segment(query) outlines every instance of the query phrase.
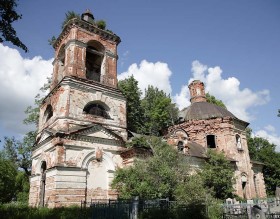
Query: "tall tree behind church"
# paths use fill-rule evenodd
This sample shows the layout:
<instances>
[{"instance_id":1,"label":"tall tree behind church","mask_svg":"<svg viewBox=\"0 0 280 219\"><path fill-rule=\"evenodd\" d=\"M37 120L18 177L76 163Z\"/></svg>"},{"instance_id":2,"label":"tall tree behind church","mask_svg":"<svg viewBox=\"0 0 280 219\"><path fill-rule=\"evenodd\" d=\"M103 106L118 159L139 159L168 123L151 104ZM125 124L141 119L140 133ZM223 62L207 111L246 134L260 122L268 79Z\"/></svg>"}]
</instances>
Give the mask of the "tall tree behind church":
<instances>
[{"instance_id":1,"label":"tall tree behind church","mask_svg":"<svg viewBox=\"0 0 280 219\"><path fill-rule=\"evenodd\" d=\"M161 135L163 130L174 123L176 120L177 122L178 114L178 109L174 103L172 103L170 96L163 92L165 91L160 90L157 88L150 85L145 91L145 95L143 99L141 100L141 104L144 110L144 133L157 136Z\"/></svg>"},{"instance_id":2,"label":"tall tree behind church","mask_svg":"<svg viewBox=\"0 0 280 219\"><path fill-rule=\"evenodd\" d=\"M132 76L128 78L123 80L119 80L118 86L127 100L127 129L132 132L141 133L143 128L143 120L144 112L142 107L140 98L142 93L141 92L138 86L138 81Z\"/></svg>"}]
</instances>

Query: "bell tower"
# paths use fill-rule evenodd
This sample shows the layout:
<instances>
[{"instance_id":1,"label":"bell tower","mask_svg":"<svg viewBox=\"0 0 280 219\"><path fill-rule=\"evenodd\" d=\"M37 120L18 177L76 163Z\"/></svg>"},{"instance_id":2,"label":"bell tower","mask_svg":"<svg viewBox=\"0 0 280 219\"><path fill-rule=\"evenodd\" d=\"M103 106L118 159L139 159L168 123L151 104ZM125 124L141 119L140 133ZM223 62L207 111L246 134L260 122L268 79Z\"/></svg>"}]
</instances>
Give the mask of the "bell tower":
<instances>
[{"instance_id":1,"label":"bell tower","mask_svg":"<svg viewBox=\"0 0 280 219\"><path fill-rule=\"evenodd\" d=\"M74 18L67 23L54 44L55 54L53 73L49 94L44 99L40 108L38 133L32 156L32 175L30 179L30 189L29 204L33 206L47 206L54 207L78 204L82 201L89 201L93 199L106 199L113 198L117 195L110 187L115 169L122 166L122 160L119 154L127 138L126 123L126 100L117 87L117 47L121 40L116 34L98 27L91 12L87 10L80 18Z\"/></svg>"}]
</instances>

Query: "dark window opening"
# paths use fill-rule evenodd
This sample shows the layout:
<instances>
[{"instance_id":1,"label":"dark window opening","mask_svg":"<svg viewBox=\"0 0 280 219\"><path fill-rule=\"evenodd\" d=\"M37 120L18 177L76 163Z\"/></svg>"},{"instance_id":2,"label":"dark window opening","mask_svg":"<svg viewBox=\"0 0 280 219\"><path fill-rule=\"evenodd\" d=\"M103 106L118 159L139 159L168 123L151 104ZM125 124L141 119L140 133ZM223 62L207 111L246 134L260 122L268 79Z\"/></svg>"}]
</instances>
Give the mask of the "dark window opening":
<instances>
[{"instance_id":1,"label":"dark window opening","mask_svg":"<svg viewBox=\"0 0 280 219\"><path fill-rule=\"evenodd\" d=\"M62 46L58 54L57 59L57 69L58 73L57 78L58 82L62 79L64 75L65 63L65 48L66 47Z\"/></svg>"},{"instance_id":2,"label":"dark window opening","mask_svg":"<svg viewBox=\"0 0 280 219\"><path fill-rule=\"evenodd\" d=\"M48 105L46 109L44 114L45 120L46 123L53 115L53 110L51 105Z\"/></svg>"},{"instance_id":3,"label":"dark window opening","mask_svg":"<svg viewBox=\"0 0 280 219\"><path fill-rule=\"evenodd\" d=\"M179 152L183 152L184 148L183 142L181 141L179 141L177 145L177 148Z\"/></svg>"},{"instance_id":4,"label":"dark window opening","mask_svg":"<svg viewBox=\"0 0 280 219\"><path fill-rule=\"evenodd\" d=\"M46 170L47 164L46 166L46 161L43 161L41 165L41 178L40 193L40 206L44 207L45 201L44 202L45 198L45 194L46 180Z\"/></svg>"},{"instance_id":5,"label":"dark window opening","mask_svg":"<svg viewBox=\"0 0 280 219\"><path fill-rule=\"evenodd\" d=\"M84 108L84 112L87 114L90 114L96 116L104 117L104 118L108 119L110 118L107 112L103 106L99 104L91 104L89 105Z\"/></svg>"},{"instance_id":6,"label":"dark window opening","mask_svg":"<svg viewBox=\"0 0 280 219\"><path fill-rule=\"evenodd\" d=\"M236 145L238 150L242 150L242 148L241 139L239 135L237 133L236 138Z\"/></svg>"},{"instance_id":7,"label":"dark window opening","mask_svg":"<svg viewBox=\"0 0 280 219\"><path fill-rule=\"evenodd\" d=\"M102 53L101 53L95 48L91 46L88 46L86 52L86 78L90 80L94 80L95 81L100 82L101 70L101 68L103 57Z\"/></svg>"},{"instance_id":8,"label":"dark window opening","mask_svg":"<svg viewBox=\"0 0 280 219\"><path fill-rule=\"evenodd\" d=\"M210 148L216 148L215 135L207 135L207 147Z\"/></svg>"}]
</instances>

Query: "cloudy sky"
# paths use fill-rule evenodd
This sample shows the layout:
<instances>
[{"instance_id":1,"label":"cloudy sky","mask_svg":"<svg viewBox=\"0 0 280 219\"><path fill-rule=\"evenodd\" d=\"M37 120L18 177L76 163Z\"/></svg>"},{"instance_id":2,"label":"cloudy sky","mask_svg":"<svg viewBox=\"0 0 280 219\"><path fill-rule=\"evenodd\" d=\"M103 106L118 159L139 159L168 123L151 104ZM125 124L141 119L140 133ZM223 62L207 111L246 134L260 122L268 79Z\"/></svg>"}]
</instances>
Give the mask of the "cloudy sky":
<instances>
[{"instance_id":1,"label":"cloudy sky","mask_svg":"<svg viewBox=\"0 0 280 219\"><path fill-rule=\"evenodd\" d=\"M27 131L32 128L22 124L26 107L32 104L37 93L52 71L52 64L54 51L47 41L53 36L59 36L61 25L67 11L74 11L80 14L89 8L93 13L96 19L104 19L107 23L107 28L114 31L122 40L118 48L119 61L118 68L119 80L132 75L139 81L139 85L143 92L150 83L170 94L180 109L189 105L188 83L195 79L202 80L206 86L206 91L223 101L229 110L241 119L248 121L255 135L266 138L271 142L277 145L280 152L280 117L276 117L280 105L279 85L280 79L280 40L280 0L233 0L229 1L219 0L179 0L175 1L143 0L139 1L121 0L102 1L92 0L61 0L57 1L29 0L25 1L19 0L18 10L24 17L14 25L20 38L29 48L29 52L25 53L21 50L8 43L0 44L0 141L5 136L15 136L19 138Z\"/></svg>"}]
</instances>

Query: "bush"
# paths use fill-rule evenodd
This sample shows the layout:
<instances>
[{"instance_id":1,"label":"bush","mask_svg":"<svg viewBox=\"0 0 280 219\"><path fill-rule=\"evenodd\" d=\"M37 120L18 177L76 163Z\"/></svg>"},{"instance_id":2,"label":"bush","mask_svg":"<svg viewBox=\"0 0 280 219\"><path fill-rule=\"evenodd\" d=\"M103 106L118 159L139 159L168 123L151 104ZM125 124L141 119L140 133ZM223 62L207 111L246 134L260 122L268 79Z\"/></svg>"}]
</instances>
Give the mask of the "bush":
<instances>
[{"instance_id":1,"label":"bush","mask_svg":"<svg viewBox=\"0 0 280 219\"><path fill-rule=\"evenodd\" d=\"M96 22L96 23L98 27L99 28L103 30L105 30L106 26L106 22L104 20L100 20Z\"/></svg>"},{"instance_id":2,"label":"bush","mask_svg":"<svg viewBox=\"0 0 280 219\"><path fill-rule=\"evenodd\" d=\"M82 211L80 207L76 206L71 207L49 208L37 208L31 207L26 204L16 203L8 203L10 204L6 204L0 205L0 212L1 218L10 219L64 219L78 219L87 218L90 214L90 210L86 209Z\"/></svg>"}]
</instances>

